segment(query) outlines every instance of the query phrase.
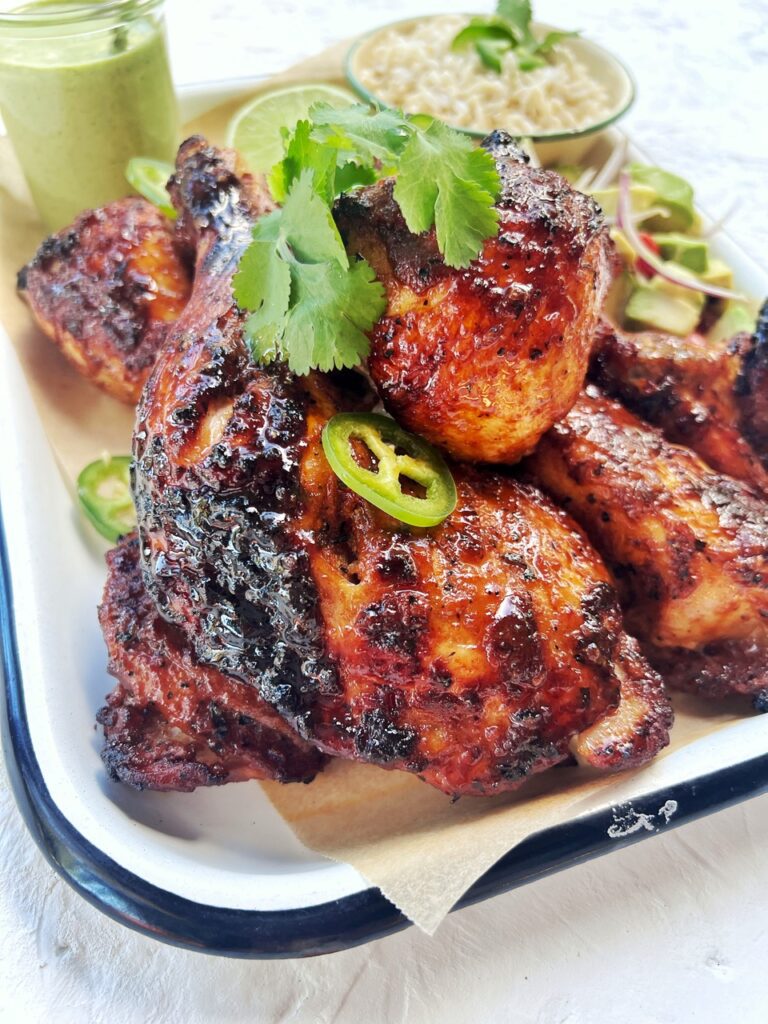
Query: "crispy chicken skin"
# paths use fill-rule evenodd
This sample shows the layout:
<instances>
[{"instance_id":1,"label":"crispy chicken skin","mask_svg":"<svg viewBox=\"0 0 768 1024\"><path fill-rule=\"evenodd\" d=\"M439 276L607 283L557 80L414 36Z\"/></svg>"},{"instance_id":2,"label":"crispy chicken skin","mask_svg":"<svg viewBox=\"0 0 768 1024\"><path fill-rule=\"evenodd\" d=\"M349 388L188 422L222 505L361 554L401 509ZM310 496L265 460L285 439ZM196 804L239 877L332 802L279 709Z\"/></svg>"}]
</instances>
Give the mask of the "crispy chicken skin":
<instances>
[{"instance_id":1,"label":"crispy chicken skin","mask_svg":"<svg viewBox=\"0 0 768 1024\"><path fill-rule=\"evenodd\" d=\"M142 582L136 536L126 538L107 555L109 571L99 615L109 654L109 669L119 682L96 717L104 729L103 759L111 777L140 789L191 791L197 787L254 779L309 782L323 765L326 757L299 737L276 712L258 696L256 689L222 675L219 671L196 661L181 631L159 616Z\"/></svg>"},{"instance_id":2,"label":"crispy chicken skin","mask_svg":"<svg viewBox=\"0 0 768 1024\"><path fill-rule=\"evenodd\" d=\"M242 338L242 316L232 302L230 280L264 200L245 189L230 158L193 137L180 150L172 193L189 229L198 231L195 283L191 300L172 332L142 397L134 440L135 488L146 586L163 615L185 631L199 660L248 682L306 737L327 753L409 771L450 794L490 794L515 787L528 775L575 756L603 768L641 764L666 743L671 714L660 683L622 627L617 600L606 570L577 527L538 490L495 473L455 466L460 504L447 522L432 530L409 528L378 511L342 484L329 468L320 443L321 428L336 411L354 405L322 374L296 379L282 367L260 368L249 361Z\"/></svg>"},{"instance_id":3,"label":"crispy chicken skin","mask_svg":"<svg viewBox=\"0 0 768 1024\"><path fill-rule=\"evenodd\" d=\"M748 483L764 493L768 493L768 304L763 310L755 335L744 334L715 343L697 334L682 338L656 332L626 333L602 320L597 332L590 376L605 393L617 398L646 421L661 428L667 440L693 449L711 468Z\"/></svg>"},{"instance_id":4,"label":"crispy chicken skin","mask_svg":"<svg viewBox=\"0 0 768 1024\"><path fill-rule=\"evenodd\" d=\"M385 180L339 199L336 218L351 254L363 254L387 288L388 309L373 331L369 370L387 408L400 423L465 460L512 463L532 450L541 435L568 411L583 386L595 327L609 279L608 246L599 210L591 199L573 190L559 174L529 167L525 156L504 132L496 132L483 142L496 159L502 181L499 235L485 243L481 256L463 271L447 268L437 249L434 233L411 235L393 198L393 180Z\"/></svg>"},{"instance_id":5,"label":"crispy chicken skin","mask_svg":"<svg viewBox=\"0 0 768 1024\"><path fill-rule=\"evenodd\" d=\"M591 386L563 421L548 432L527 464L536 479L578 520L617 578L629 631L642 640L644 651L669 684L708 696L718 697L730 693L754 694L761 702L768 683L768 506L745 484L713 471L692 451L666 442L660 431L649 426Z\"/></svg>"},{"instance_id":6,"label":"crispy chicken skin","mask_svg":"<svg viewBox=\"0 0 768 1024\"><path fill-rule=\"evenodd\" d=\"M135 405L171 323L177 319L188 298L191 285L190 274L175 245L173 224L150 203L141 198L128 198L80 215L72 226L48 238L18 277L18 288L40 326L79 371L112 396Z\"/></svg>"}]
</instances>

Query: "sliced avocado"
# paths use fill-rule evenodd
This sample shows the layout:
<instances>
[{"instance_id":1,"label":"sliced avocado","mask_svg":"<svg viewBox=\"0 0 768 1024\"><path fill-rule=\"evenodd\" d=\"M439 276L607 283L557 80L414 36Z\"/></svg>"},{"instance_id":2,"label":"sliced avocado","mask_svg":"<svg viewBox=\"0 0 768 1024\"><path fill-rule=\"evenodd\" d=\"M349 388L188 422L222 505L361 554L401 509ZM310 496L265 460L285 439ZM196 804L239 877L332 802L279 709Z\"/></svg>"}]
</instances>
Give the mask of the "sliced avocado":
<instances>
[{"instance_id":1,"label":"sliced avocado","mask_svg":"<svg viewBox=\"0 0 768 1024\"><path fill-rule=\"evenodd\" d=\"M644 225L651 231L686 231L695 224L695 215L693 205L693 190L690 184L682 178L661 168L634 163L629 166L630 177L634 183L649 187L655 192L655 200L670 211L667 215L659 214L649 219Z\"/></svg>"},{"instance_id":2,"label":"sliced avocado","mask_svg":"<svg viewBox=\"0 0 768 1024\"><path fill-rule=\"evenodd\" d=\"M716 322L706 336L710 342L718 342L724 339L728 339L742 332L753 333L757 322L755 313L742 303L730 301L721 317Z\"/></svg>"},{"instance_id":3,"label":"sliced avocado","mask_svg":"<svg viewBox=\"0 0 768 1024\"><path fill-rule=\"evenodd\" d=\"M702 281L711 285L728 289L733 289L733 273L730 267L723 261L716 258L709 259L707 270L699 275Z\"/></svg>"},{"instance_id":4,"label":"sliced avocado","mask_svg":"<svg viewBox=\"0 0 768 1024\"><path fill-rule=\"evenodd\" d=\"M707 242L701 239L678 233L658 233L652 236L660 249L662 257L666 260L671 260L698 274L702 274L707 271L709 259L709 248Z\"/></svg>"},{"instance_id":5,"label":"sliced avocado","mask_svg":"<svg viewBox=\"0 0 768 1024\"><path fill-rule=\"evenodd\" d=\"M653 188L642 184L631 184L630 189L630 201L631 209L635 212L641 212L650 208L656 202L657 196ZM597 190L585 190L601 207L607 217L616 217L619 191L616 186Z\"/></svg>"},{"instance_id":6,"label":"sliced avocado","mask_svg":"<svg viewBox=\"0 0 768 1024\"><path fill-rule=\"evenodd\" d=\"M681 336L685 336L694 331L699 322L705 300L704 294L671 283L657 276L637 286L632 293L625 308L625 317L631 326L653 328Z\"/></svg>"},{"instance_id":7,"label":"sliced avocado","mask_svg":"<svg viewBox=\"0 0 768 1024\"><path fill-rule=\"evenodd\" d=\"M652 280L653 287L674 296L682 298L694 304L701 309L706 301L706 296L700 291L684 287L674 283L661 276L656 276ZM672 261L665 261L666 267L678 277L687 278L694 284L698 285L701 279L701 275L694 274L688 269Z\"/></svg>"},{"instance_id":8,"label":"sliced avocado","mask_svg":"<svg viewBox=\"0 0 768 1024\"><path fill-rule=\"evenodd\" d=\"M619 254L625 264L630 267L634 267L636 260L636 255L634 250L628 241L623 231L614 225L610 230L610 236L614 243Z\"/></svg>"}]
</instances>

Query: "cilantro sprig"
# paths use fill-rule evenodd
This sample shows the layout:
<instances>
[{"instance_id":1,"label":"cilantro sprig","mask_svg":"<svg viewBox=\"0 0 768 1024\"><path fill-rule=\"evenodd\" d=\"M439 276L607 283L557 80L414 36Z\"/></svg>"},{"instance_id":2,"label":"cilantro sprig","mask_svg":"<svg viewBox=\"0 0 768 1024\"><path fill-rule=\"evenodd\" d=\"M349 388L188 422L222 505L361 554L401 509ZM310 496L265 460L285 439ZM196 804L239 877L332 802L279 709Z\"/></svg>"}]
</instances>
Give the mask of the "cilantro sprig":
<instances>
[{"instance_id":1,"label":"cilantro sprig","mask_svg":"<svg viewBox=\"0 0 768 1024\"><path fill-rule=\"evenodd\" d=\"M499 230L495 204L501 186L493 157L466 136L427 116L405 116L389 109L373 111L361 105L338 109L319 103L284 138L284 157L270 172L269 183L274 199L283 205L255 223L252 243L244 254L234 281L234 296L241 308L250 312L244 330L255 361L284 360L295 373L356 366L370 351L367 334L386 309L385 291L365 259L350 260L333 219L332 206L337 195L395 173L394 197L411 232L418 234L434 228L438 247L449 267L467 267L480 253L484 241Z\"/></svg>"},{"instance_id":2,"label":"cilantro sprig","mask_svg":"<svg viewBox=\"0 0 768 1024\"><path fill-rule=\"evenodd\" d=\"M255 225L252 243L242 258L234 284L234 294L240 306L252 311L245 328L253 357L260 363L284 359L296 374L306 374L312 368L323 370L356 366L367 353L369 344L365 333L383 313L386 305L384 289L365 260L351 264L328 206L318 192L312 169L304 168L288 188L283 207L260 219Z\"/></svg>"},{"instance_id":3,"label":"cilantro sprig","mask_svg":"<svg viewBox=\"0 0 768 1024\"><path fill-rule=\"evenodd\" d=\"M504 56L513 52L518 66L523 71L530 71L546 65L546 58L561 39L580 35L573 31L551 31L541 40L537 39L531 30L532 10L530 0L498 0L495 15L473 17L465 28L459 32L452 42L452 49L457 50L473 45L482 63L491 70L501 74Z\"/></svg>"}]
</instances>

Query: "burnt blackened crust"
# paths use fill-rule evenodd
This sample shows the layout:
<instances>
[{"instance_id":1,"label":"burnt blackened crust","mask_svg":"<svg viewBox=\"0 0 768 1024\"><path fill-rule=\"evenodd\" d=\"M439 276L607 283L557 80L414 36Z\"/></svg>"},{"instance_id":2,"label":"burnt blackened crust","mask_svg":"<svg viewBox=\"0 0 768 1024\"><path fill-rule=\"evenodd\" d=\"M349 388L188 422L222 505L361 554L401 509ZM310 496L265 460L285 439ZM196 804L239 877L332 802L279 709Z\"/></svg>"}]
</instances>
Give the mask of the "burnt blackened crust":
<instances>
[{"instance_id":1,"label":"burnt blackened crust","mask_svg":"<svg viewBox=\"0 0 768 1024\"><path fill-rule=\"evenodd\" d=\"M530 164L530 157L514 138L505 131L500 129L496 129L487 135L482 141L481 146L493 155L501 172L508 163Z\"/></svg>"},{"instance_id":2,"label":"burnt blackened crust","mask_svg":"<svg viewBox=\"0 0 768 1024\"><path fill-rule=\"evenodd\" d=\"M332 692L336 682L335 670L324 653L316 593L306 551L293 540L284 523L300 518L299 466L304 446L307 395L282 367L258 372L247 366L244 353L218 369L221 384L261 376L261 389L245 389L234 402L231 432L214 445L205 459L177 483L162 437L156 437L149 445L137 444L134 486L144 555L146 584L163 616L182 624L193 616L198 622L192 636L199 659L249 683L257 679L261 695L300 726L315 691ZM184 404L184 424L178 431L194 433L204 412L204 402ZM201 380L216 378L215 351L208 372L202 371ZM245 430L255 443L243 444L238 428Z\"/></svg>"},{"instance_id":3,"label":"burnt blackened crust","mask_svg":"<svg viewBox=\"0 0 768 1024\"><path fill-rule=\"evenodd\" d=\"M181 144L177 155L176 170L169 180L168 189L179 215L175 229L180 248L191 259L196 255L202 234L206 232L217 240L202 263L198 263L196 273L214 274L224 272L231 261L237 259L250 240L254 220L275 207L269 195L259 182L239 167L234 151L222 151L212 146L201 136L191 136Z\"/></svg>"},{"instance_id":4,"label":"burnt blackened crust","mask_svg":"<svg viewBox=\"0 0 768 1024\"><path fill-rule=\"evenodd\" d=\"M181 630L162 619L143 585L136 536L125 539L107 555L109 571L99 615L109 655L109 669L119 682L96 717L104 730L103 760L111 777L139 789L163 789L189 791L197 787L255 778L308 782L325 763L324 755L300 739L253 690L198 662Z\"/></svg>"},{"instance_id":5,"label":"burnt blackened crust","mask_svg":"<svg viewBox=\"0 0 768 1024\"><path fill-rule=\"evenodd\" d=\"M145 583L162 616L184 628L200 660L257 687L264 698L301 729L317 692L332 690L336 684L335 669L323 651L317 596L304 546L288 526L302 516L299 468L306 442L308 389L281 366L258 369L248 357L243 339L243 316L232 300L231 277L251 237L254 219L273 206L268 196L236 168L236 155L210 147L201 137L191 137L181 146L169 190L181 213L178 230L196 252L194 293L143 395L135 430L133 485L140 535Z\"/></svg>"},{"instance_id":6,"label":"burnt blackened crust","mask_svg":"<svg viewBox=\"0 0 768 1024\"><path fill-rule=\"evenodd\" d=\"M17 287L19 291L24 291L27 286L28 273L32 270L45 269L51 262L67 259L75 250L79 243L78 232L73 229L68 229L45 239L38 249L33 259L17 273ZM90 216L86 212L85 217Z\"/></svg>"}]
</instances>

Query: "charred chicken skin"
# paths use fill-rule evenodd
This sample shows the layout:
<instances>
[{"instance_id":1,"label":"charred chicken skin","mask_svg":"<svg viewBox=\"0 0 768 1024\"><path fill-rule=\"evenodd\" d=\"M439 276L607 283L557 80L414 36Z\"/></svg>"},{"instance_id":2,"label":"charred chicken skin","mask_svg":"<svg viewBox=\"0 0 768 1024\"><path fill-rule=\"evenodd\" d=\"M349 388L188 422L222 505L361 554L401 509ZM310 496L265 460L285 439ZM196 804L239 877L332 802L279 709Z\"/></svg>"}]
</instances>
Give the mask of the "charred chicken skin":
<instances>
[{"instance_id":1,"label":"charred chicken skin","mask_svg":"<svg viewBox=\"0 0 768 1024\"><path fill-rule=\"evenodd\" d=\"M82 214L70 227L44 241L33 260L18 274L18 288L41 328L81 373L119 400L135 405L169 327L185 306L191 288L190 273L176 246L173 224L143 198L128 198Z\"/></svg>"},{"instance_id":2,"label":"charred chicken skin","mask_svg":"<svg viewBox=\"0 0 768 1024\"><path fill-rule=\"evenodd\" d=\"M691 448L712 468L747 483L768 495L768 304L765 304L754 335L743 334L717 343L695 334L683 339L658 332L626 333L603 321L598 329L590 376L604 392L618 399L647 422L659 427L667 440Z\"/></svg>"},{"instance_id":3,"label":"charred chicken skin","mask_svg":"<svg viewBox=\"0 0 768 1024\"><path fill-rule=\"evenodd\" d=\"M669 684L707 696L720 697L730 693L752 694L762 704L768 684L768 505L747 485L714 471L689 449L667 443L660 431L643 423L626 409L591 386L563 421L549 431L527 464L536 478L582 526L613 572L621 592L628 630L640 638L648 658Z\"/></svg>"},{"instance_id":4,"label":"charred chicken skin","mask_svg":"<svg viewBox=\"0 0 768 1024\"><path fill-rule=\"evenodd\" d=\"M272 708L260 699L255 688L238 682L196 661L181 631L160 617L143 584L136 537L125 539L107 555L109 571L99 615L110 657L109 669L119 682L97 717L104 730L103 759L111 777L140 789L191 791L197 787L251 779L275 779L281 781L310 781L326 760L319 751L302 740Z\"/></svg>"},{"instance_id":5,"label":"charred chicken skin","mask_svg":"<svg viewBox=\"0 0 768 1024\"><path fill-rule=\"evenodd\" d=\"M336 218L351 254L366 256L387 288L388 307L373 332L369 369L388 411L402 424L463 460L512 463L531 451L542 434L568 411L583 386L594 332L610 276L607 239L598 207L591 199L573 190L559 174L530 167L525 156L504 132L495 132L483 143L496 159L503 186L498 205L500 225L498 236L487 241L479 258L463 271L447 267L437 249L434 232L414 237L408 230L393 196L393 180L385 180L339 199Z\"/></svg>"},{"instance_id":6,"label":"charred chicken skin","mask_svg":"<svg viewBox=\"0 0 768 1024\"><path fill-rule=\"evenodd\" d=\"M252 686L309 740L330 754L413 772L449 794L489 794L516 787L527 775L572 757L606 769L641 764L667 743L670 711L659 680L626 634L608 573L577 527L536 489L490 471L454 466L459 506L441 526L428 530L407 527L374 508L338 480L325 459L319 437L328 418L351 402L324 376L292 377L284 367L259 368L249 359L243 340L243 316L233 303L230 282L256 216L269 205L236 171L232 159L193 137L180 150L172 191L182 229L196 236L197 261L192 299L174 326L142 397L134 440L135 488L145 583L159 611L187 634L197 659Z\"/></svg>"}]
</instances>

